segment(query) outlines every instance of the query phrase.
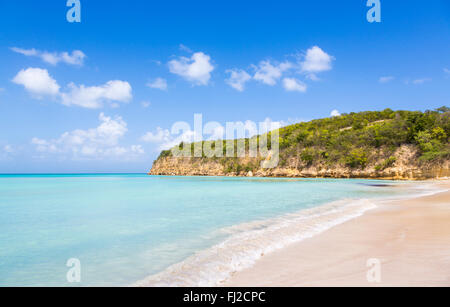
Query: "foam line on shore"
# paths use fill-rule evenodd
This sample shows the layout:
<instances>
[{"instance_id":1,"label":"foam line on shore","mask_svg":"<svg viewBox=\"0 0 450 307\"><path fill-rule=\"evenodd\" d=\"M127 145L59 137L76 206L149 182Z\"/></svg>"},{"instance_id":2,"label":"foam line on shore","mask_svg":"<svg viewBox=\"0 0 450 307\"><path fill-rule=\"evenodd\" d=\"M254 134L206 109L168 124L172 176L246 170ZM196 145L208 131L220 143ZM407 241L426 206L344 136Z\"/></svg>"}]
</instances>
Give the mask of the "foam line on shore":
<instances>
[{"instance_id":1,"label":"foam line on shore","mask_svg":"<svg viewBox=\"0 0 450 307\"><path fill-rule=\"evenodd\" d=\"M234 273L250 267L259 259L266 254L319 234L333 227L363 215L367 211L377 208L377 204L382 204L388 200L414 198L438 193L444 191L440 189L431 189L425 188L405 196L392 198L374 199L343 199L314 208L306 209L279 217L264 220L254 221L220 229L219 231L229 236L226 240L210 248L201 251L181 262L171 266L162 272L135 283L133 286L148 286L152 287L167 286L207 286L220 286Z\"/></svg>"},{"instance_id":2,"label":"foam line on shore","mask_svg":"<svg viewBox=\"0 0 450 307\"><path fill-rule=\"evenodd\" d=\"M183 261L168 268L164 271L136 283L135 286L216 286L221 284L235 272L252 266L263 255L291 244L316 235L330 228L362 215L365 211L376 208L375 203L366 199L355 200L347 199L334 202L326 205L271 219L246 223L221 229L221 231L230 235L228 239L210 248L199 252Z\"/></svg>"}]
</instances>

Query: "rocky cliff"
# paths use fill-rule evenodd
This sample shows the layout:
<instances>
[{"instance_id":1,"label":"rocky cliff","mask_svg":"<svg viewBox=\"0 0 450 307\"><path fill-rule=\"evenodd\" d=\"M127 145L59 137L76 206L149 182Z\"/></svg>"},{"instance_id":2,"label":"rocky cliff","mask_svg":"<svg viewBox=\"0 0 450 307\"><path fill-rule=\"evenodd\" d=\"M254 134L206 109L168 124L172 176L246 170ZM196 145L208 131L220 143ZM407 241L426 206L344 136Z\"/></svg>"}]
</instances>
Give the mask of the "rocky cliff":
<instances>
[{"instance_id":1,"label":"rocky cliff","mask_svg":"<svg viewBox=\"0 0 450 307\"><path fill-rule=\"evenodd\" d=\"M308 166L294 158L290 162L289 166L267 169L257 168L249 170L243 169L239 171L227 171L227 163L218 159L196 158L188 158L166 157L158 159L154 164L149 174L154 175L177 176L232 176L255 177L279 177L302 178L364 178L385 179L408 180L418 180L450 177L450 163L447 161L440 163L433 163L423 164L417 163L417 149L412 146L404 146L398 149L394 155L395 161L392 165L382 170L375 167L382 163L382 159L362 169L356 169L339 165L331 166L317 164ZM244 165L252 162L257 165L260 159L242 158L238 162Z\"/></svg>"},{"instance_id":2,"label":"rocky cliff","mask_svg":"<svg viewBox=\"0 0 450 307\"><path fill-rule=\"evenodd\" d=\"M385 110L345 114L337 117L321 119L289 126L276 130L276 142L268 141L270 134L245 139L245 158L232 157L194 158L175 157L172 150L164 151L154 163L150 175L211 176L247 176L270 177L316 177L339 178L421 179L450 177L450 108L443 107L434 111L419 112L415 111L399 111ZM253 141L277 149L279 160L275 168L261 168L263 158L249 158L248 152ZM227 141L217 141L222 148L224 157L227 152ZM179 144L190 146L192 154L195 149L194 144ZM203 149L211 145L203 142ZM267 149L272 153L272 148Z\"/></svg>"}]
</instances>

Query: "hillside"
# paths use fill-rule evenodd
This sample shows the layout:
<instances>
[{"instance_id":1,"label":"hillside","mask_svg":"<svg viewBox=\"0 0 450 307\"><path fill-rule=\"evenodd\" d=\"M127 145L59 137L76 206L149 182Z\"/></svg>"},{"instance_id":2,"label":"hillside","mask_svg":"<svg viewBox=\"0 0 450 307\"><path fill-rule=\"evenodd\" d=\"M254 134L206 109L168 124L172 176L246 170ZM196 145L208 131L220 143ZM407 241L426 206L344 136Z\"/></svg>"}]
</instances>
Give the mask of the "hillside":
<instances>
[{"instance_id":1,"label":"hillside","mask_svg":"<svg viewBox=\"0 0 450 307\"><path fill-rule=\"evenodd\" d=\"M204 157L192 158L174 157L171 151L163 151L154 163L150 175L186 175L231 176L295 177L371 178L421 179L450 176L450 109L445 106L436 110L423 112L415 111L397 111L387 110L344 114L340 116L299 123L279 129L280 138L279 142L280 158L277 168L265 169L260 168L262 157L254 158L221 157L209 158ZM249 139L245 139L246 145L248 150ZM225 152L227 145L223 142Z\"/></svg>"}]
</instances>

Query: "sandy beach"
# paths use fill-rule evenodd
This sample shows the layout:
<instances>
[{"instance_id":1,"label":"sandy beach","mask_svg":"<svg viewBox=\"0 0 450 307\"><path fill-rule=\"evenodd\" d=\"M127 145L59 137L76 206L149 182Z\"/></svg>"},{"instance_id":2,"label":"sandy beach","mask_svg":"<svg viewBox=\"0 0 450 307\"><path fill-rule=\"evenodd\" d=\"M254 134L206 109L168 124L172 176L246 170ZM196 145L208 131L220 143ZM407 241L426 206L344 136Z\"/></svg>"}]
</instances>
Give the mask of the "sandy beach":
<instances>
[{"instance_id":1,"label":"sandy beach","mask_svg":"<svg viewBox=\"0 0 450 307\"><path fill-rule=\"evenodd\" d=\"M450 191L412 199L386 202L362 216L335 227L323 233L264 256L252 267L236 273L226 282L225 286L399 286L450 286ZM379 281L368 282L368 271L376 269L379 274ZM436 185L444 189L450 189L450 181L436 181ZM380 265L368 266L368 259L376 259Z\"/></svg>"}]
</instances>

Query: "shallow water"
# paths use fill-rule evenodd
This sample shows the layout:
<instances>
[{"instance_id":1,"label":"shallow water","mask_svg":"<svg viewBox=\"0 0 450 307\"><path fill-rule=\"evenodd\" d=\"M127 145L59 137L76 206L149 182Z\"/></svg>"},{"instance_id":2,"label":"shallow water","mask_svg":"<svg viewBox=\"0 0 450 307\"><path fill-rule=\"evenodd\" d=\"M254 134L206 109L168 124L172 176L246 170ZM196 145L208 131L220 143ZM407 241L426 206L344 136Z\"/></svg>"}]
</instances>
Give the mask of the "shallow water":
<instances>
[{"instance_id":1,"label":"shallow water","mask_svg":"<svg viewBox=\"0 0 450 307\"><path fill-rule=\"evenodd\" d=\"M374 206L370 199L425 193L428 189L404 182L360 180L242 178L206 177L156 177L137 174L114 174L110 175L0 175L0 286L86 286L129 285L141 280L147 285L214 285L226 278L230 271L248 266L263 253L312 235L360 214ZM72 284L67 282L66 276L68 269L66 263L72 257L81 261L81 283Z\"/></svg>"}]
</instances>

